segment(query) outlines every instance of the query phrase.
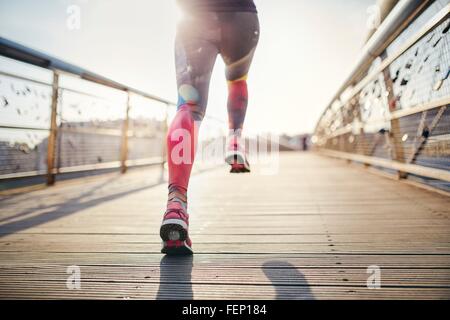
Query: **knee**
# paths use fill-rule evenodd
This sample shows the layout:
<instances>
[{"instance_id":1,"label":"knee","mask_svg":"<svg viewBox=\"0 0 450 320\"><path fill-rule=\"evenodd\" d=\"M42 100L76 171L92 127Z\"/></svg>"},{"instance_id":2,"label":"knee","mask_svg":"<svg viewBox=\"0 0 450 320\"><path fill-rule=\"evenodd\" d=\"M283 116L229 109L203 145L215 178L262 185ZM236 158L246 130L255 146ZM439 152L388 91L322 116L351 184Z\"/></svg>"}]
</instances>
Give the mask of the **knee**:
<instances>
[{"instance_id":1,"label":"knee","mask_svg":"<svg viewBox=\"0 0 450 320\"><path fill-rule=\"evenodd\" d=\"M199 121L203 120L204 116L204 109L205 109L202 105L202 100L200 95L197 89L191 85L187 84L184 84L179 87L178 92L178 111L189 111L195 121Z\"/></svg>"},{"instance_id":2,"label":"knee","mask_svg":"<svg viewBox=\"0 0 450 320\"><path fill-rule=\"evenodd\" d=\"M187 104L197 105L200 101L200 96L199 92L194 86L187 84L182 84L178 89L178 106L179 106Z\"/></svg>"}]
</instances>

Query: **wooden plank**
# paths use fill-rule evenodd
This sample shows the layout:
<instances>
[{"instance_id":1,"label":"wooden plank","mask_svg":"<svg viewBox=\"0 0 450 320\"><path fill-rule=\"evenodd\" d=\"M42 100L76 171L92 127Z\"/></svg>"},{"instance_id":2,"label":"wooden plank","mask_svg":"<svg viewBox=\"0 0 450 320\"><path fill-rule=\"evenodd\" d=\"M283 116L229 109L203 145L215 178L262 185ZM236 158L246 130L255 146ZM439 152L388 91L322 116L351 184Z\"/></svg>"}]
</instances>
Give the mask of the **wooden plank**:
<instances>
[{"instance_id":1,"label":"wooden plank","mask_svg":"<svg viewBox=\"0 0 450 320\"><path fill-rule=\"evenodd\" d=\"M259 267L270 261L282 261L298 267L307 268L366 268L371 265L377 265L381 268L403 268L408 269L429 268L446 269L450 264L450 255L437 255L433 254L407 255L348 254L337 253L324 255L319 253L305 254L291 253L263 254L259 253L255 254L227 254L215 253L207 254L195 253L192 264L206 265L214 267ZM70 265L80 264L95 265L150 266L159 266L165 257L159 254L143 253L139 252L113 253L98 252L90 253L83 252L71 253L21 252L0 252L0 259L2 266L15 265L57 264ZM163 263L177 265L178 259L165 260Z\"/></svg>"},{"instance_id":2,"label":"wooden plank","mask_svg":"<svg viewBox=\"0 0 450 320\"><path fill-rule=\"evenodd\" d=\"M218 299L222 300L235 299L239 300L244 299L258 300L279 299L293 300L308 299L417 299L447 299L450 295L450 289L446 288L390 288L370 289L358 287L330 286L331 287L310 286L236 285L209 285L184 283L178 284L169 283L153 284L144 283L140 284L133 283L93 282L84 283L81 290L69 290L63 285L49 281L35 287L27 287L27 282L23 281L21 286L18 282L0 288L0 298L19 299L27 298L38 299L159 299Z\"/></svg>"},{"instance_id":3,"label":"wooden plank","mask_svg":"<svg viewBox=\"0 0 450 320\"><path fill-rule=\"evenodd\" d=\"M229 175L225 166L192 176L189 195L190 225L196 253L190 261L164 258L159 252L160 242L158 231L167 193L165 184L159 184L156 171L131 171L125 175L105 178L89 179L84 183L70 183L28 193L4 197L0 202L0 298L28 298L169 299L192 298L229 299L420 299L450 299L450 214L448 197L373 175L365 175L362 171L335 160L312 154L281 154L279 171L271 176L259 173L257 164L249 175ZM79 265L82 272L82 290L68 290L65 286L66 268L71 265ZM366 287L367 267L372 265L381 267L382 289L371 290Z\"/></svg>"},{"instance_id":4,"label":"wooden plank","mask_svg":"<svg viewBox=\"0 0 450 320\"><path fill-rule=\"evenodd\" d=\"M212 265L193 265L192 259L187 260L180 264L167 263L163 260L159 266L103 266L79 265L83 282L105 282L109 281L120 282L151 283L158 283L162 281L184 283L189 276L189 282L193 284L240 284L245 283L255 285L265 285L332 286L355 286L366 287L367 275L366 268L305 268L297 267L283 261L272 260L265 262L262 266L245 268L232 266L224 267ZM382 268L381 273L382 286L393 287L400 287L404 286L417 287L450 288L450 268L444 269L400 269ZM53 281L64 285L67 279L67 265L0 266L0 281L21 282L25 273L28 281L33 281L34 284L49 281Z\"/></svg>"},{"instance_id":5,"label":"wooden plank","mask_svg":"<svg viewBox=\"0 0 450 320\"><path fill-rule=\"evenodd\" d=\"M212 232L202 232L195 234L195 240L201 243L223 243L225 239L227 243L252 243L256 244L261 243L325 243L332 242L335 244L356 243L373 244L383 244L389 241L393 241L394 245L403 241L408 241L413 244L443 244L450 243L450 235L446 233L435 233L425 236L421 239L410 239L410 234L406 233L404 234L400 233L396 234L391 233L371 234L370 238L366 237L366 233L330 234L304 234L300 233L271 235L265 234L220 234ZM24 233L20 233L10 235L6 237L0 238L0 246L5 245L28 243L44 243L48 244L56 242L63 243L73 243L77 244L82 243L128 243L132 244L137 243L159 243L160 239L158 233L124 234L65 234L59 233L51 234L43 233L34 234Z\"/></svg>"}]
</instances>

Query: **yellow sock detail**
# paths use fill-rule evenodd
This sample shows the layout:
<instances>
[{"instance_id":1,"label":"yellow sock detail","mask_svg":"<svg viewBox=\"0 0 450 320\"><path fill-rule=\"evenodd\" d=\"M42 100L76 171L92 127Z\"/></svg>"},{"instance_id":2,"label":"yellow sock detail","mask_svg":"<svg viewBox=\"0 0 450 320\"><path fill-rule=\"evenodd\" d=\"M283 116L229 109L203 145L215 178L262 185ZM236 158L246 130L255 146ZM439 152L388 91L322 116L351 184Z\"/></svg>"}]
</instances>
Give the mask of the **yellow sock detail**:
<instances>
[{"instance_id":1,"label":"yellow sock detail","mask_svg":"<svg viewBox=\"0 0 450 320\"><path fill-rule=\"evenodd\" d=\"M230 84L234 82L241 81L246 81L248 76L247 74L239 78L232 80L228 80L227 83Z\"/></svg>"}]
</instances>

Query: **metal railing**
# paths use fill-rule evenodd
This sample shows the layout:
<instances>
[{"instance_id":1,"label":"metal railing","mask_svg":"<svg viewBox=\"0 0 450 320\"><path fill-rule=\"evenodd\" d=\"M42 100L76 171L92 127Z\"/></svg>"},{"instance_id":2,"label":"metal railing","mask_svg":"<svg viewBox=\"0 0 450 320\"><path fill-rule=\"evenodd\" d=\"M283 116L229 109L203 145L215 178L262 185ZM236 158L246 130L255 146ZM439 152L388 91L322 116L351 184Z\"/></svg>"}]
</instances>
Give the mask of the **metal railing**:
<instances>
[{"instance_id":1,"label":"metal railing","mask_svg":"<svg viewBox=\"0 0 450 320\"><path fill-rule=\"evenodd\" d=\"M0 55L9 59L45 69L51 77L50 81L37 80L32 77L18 75L4 70L0 71L3 104L2 109L3 116L0 120L0 180L42 176L46 176L46 184L54 184L56 174L101 169L119 168L124 173L128 167L136 165L164 164L165 150L164 138L166 133L168 108L176 104L170 101L127 86L6 39L0 37ZM85 86L94 85L98 89L106 89L112 91L105 95L99 95L61 84L62 78L69 78ZM159 108L159 117L144 115L152 108ZM28 108L21 105L27 96L31 97ZM8 122L7 113L17 118ZM109 94L116 94L114 99L107 98ZM18 80L25 83L19 89ZM90 103L86 103L86 98L91 99ZM32 120L29 114L34 114Z\"/></svg>"},{"instance_id":2,"label":"metal railing","mask_svg":"<svg viewBox=\"0 0 450 320\"><path fill-rule=\"evenodd\" d=\"M317 124L312 140L315 149L324 154L364 164L397 174L400 179L410 177L446 190L450 188L450 115L448 107L450 103L450 47L449 34L450 20L449 16L450 8L448 1L414 1L407 0L399 2L365 46L356 66L324 111Z\"/></svg>"}]
</instances>

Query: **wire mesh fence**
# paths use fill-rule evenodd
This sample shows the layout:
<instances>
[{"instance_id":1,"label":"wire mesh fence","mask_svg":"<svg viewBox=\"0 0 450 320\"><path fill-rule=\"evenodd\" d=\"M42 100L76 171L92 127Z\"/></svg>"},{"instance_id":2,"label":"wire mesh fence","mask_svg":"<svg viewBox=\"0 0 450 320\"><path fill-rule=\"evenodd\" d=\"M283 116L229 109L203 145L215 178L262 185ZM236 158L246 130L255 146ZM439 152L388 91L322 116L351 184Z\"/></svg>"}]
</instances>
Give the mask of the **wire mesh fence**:
<instances>
[{"instance_id":1,"label":"wire mesh fence","mask_svg":"<svg viewBox=\"0 0 450 320\"><path fill-rule=\"evenodd\" d=\"M401 178L413 178L445 190L450 190L450 185L447 175L450 168L450 112L448 108L450 101L450 45L449 38L450 20L448 12L448 1L434 1L420 13L370 65L361 79L345 90L343 94L326 109L318 123L313 138L317 150L340 152L340 156L352 160L352 154L365 156L365 158L357 157L359 163L363 158L367 165L375 158L388 160L395 165L400 162L406 170L397 172ZM423 175L416 175L407 170L417 171L417 165L422 168ZM387 161L382 170L395 172ZM440 172L443 179L432 178ZM416 36L426 28L426 32L420 36ZM430 24L434 18L436 23ZM435 18L442 15L441 19Z\"/></svg>"}]
</instances>

